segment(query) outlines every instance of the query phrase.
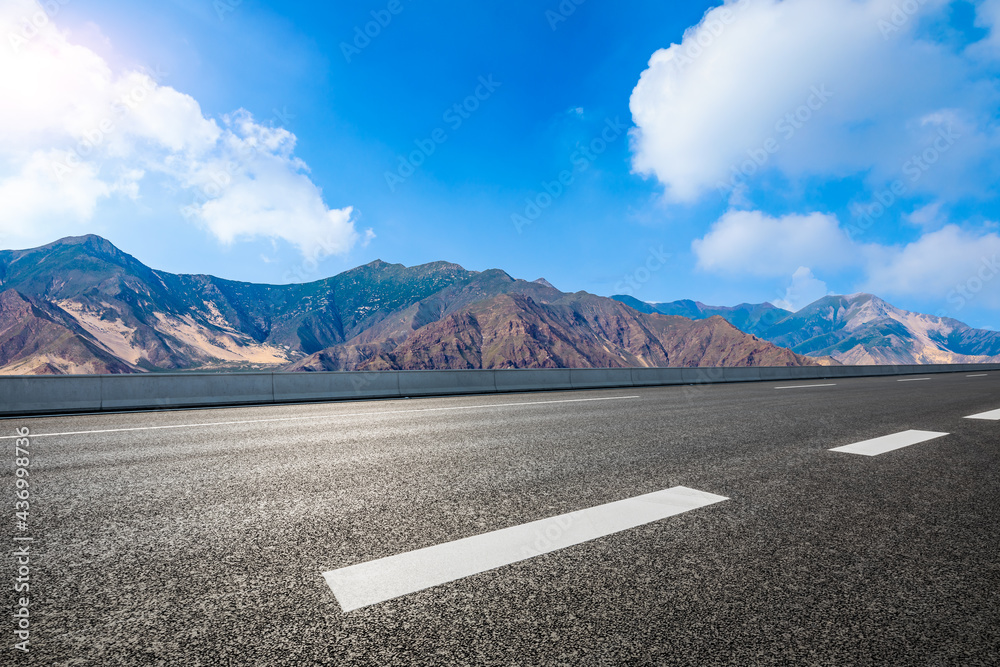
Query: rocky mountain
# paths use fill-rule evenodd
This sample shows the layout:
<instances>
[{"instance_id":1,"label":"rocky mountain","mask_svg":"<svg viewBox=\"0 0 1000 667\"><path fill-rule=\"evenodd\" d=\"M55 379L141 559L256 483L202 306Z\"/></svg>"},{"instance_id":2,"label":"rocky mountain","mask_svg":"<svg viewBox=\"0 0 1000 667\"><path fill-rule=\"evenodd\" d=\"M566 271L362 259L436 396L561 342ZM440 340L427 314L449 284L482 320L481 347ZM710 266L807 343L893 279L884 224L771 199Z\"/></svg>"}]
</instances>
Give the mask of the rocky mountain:
<instances>
[{"instance_id":1,"label":"rocky mountain","mask_svg":"<svg viewBox=\"0 0 1000 667\"><path fill-rule=\"evenodd\" d=\"M844 364L854 365L877 364L979 363L1000 361L1000 332L975 329L957 320L902 310L871 294L856 294L847 296L826 296L794 313L776 308L770 304L745 304L729 309L682 301L665 304L646 304L652 312L685 312L694 319L719 315L739 328L800 354L816 357L829 356ZM612 297L627 303L635 300L630 297Z\"/></svg>"},{"instance_id":2,"label":"rocky mountain","mask_svg":"<svg viewBox=\"0 0 1000 667\"><path fill-rule=\"evenodd\" d=\"M957 320L910 312L897 308L870 293L847 296L827 296L776 323L765 332L766 337L780 345L786 345L809 355L830 355L846 364L913 364L1000 362L1000 333L974 329Z\"/></svg>"},{"instance_id":3,"label":"rocky mountain","mask_svg":"<svg viewBox=\"0 0 1000 667\"><path fill-rule=\"evenodd\" d=\"M760 336L772 325L793 313L768 303L754 304L743 303L733 307L711 306L695 301L685 300L663 303L644 303L630 296L618 295L611 297L643 312L680 316L696 320L706 319L713 316L721 316L742 331Z\"/></svg>"},{"instance_id":4,"label":"rocky mountain","mask_svg":"<svg viewBox=\"0 0 1000 667\"><path fill-rule=\"evenodd\" d=\"M13 289L0 292L0 360L4 362L3 372L24 375L84 373L102 374L135 372L135 368L114 355L91 337L64 311L23 296Z\"/></svg>"},{"instance_id":5,"label":"rocky mountain","mask_svg":"<svg viewBox=\"0 0 1000 667\"><path fill-rule=\"evenodd\" d=\"M439 368L549 368L580 367L801 365L802 358L742 332L718 317L698 322L685 318L643 314L611 300L583 293L529 294L512 292L447 309L443 317L417 329L398 345L391 334L359 345L337 346L299 361L293 368L309 370Z\"/></svg>"},{"instance_id":6,"label":"rocky mountain","mask_svg":"<svg viewBox=\"0 0 1000 667\"><path fill-rule=\"evenodd\" d=\"M347 340L379 321L385 312L401 308L466 277L467 272L455 265L438 263L415 270L377 262L322 281L299 285L271 286L230 281L203 275L176 275L150 269L98 236L71 237L36 249L0 252L0 286L60 310L112 355L141 370L173 370L193 368L247 368L280 366Z\"/></svg>"},{"instance_id":7,"label":"rocky mountain","mask_svg":"<svg viewBox=\"0 0 1000 667\"><path fill-rule=\"evenodd\" d=\"M122 373L164 370L286 368L294 370L668 366L727 365L810 365L817 362L743 333L718 316L695 322L685 318L637 311L614 300L583 293L565 294L542 279L531 282L514 279L499 269L473 273L446 261L411 267L377 261L323 280L297 285L261 285L227 280L205 275L176 275L151 269L98 236L67 238L36 249L0 252L0 373Z\"/></svg>"}]
</instances>

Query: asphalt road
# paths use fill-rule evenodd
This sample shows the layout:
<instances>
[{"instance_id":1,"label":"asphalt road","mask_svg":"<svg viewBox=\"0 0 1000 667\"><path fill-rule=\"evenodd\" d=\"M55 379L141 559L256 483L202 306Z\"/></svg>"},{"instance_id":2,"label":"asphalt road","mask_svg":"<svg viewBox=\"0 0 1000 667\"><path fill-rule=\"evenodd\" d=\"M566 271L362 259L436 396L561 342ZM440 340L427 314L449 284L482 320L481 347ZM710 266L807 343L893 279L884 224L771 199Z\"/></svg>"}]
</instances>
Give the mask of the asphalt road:
<instances>
[{"instance_id":1,"label":"asphalt road","mask_svg":"<svg viewBox=\"0 0 1000 667\"><path fill-rule=\"evenodd\" d=\"M30 653L13 650L16 619L4 614L2 664L27 665L960 665L1000 665L1000 422L964 418L1000 408L1000 372L972 378L963 373L907 382L884 378L796 382L586 391L0 420L0 437L30 428L30 515L26 532L9 523L8 536L30 536ZM728 500L345 613L321 573L677 486L725 496ZM877 456L862 456L829 449L913 429L950 434ZM2 499L14 514L14 439L3 439ZM11 556L0 569L12 584L19 567ZM17 609L11 583L4 583L8 608Z\"/></svg>"}]
</instances>

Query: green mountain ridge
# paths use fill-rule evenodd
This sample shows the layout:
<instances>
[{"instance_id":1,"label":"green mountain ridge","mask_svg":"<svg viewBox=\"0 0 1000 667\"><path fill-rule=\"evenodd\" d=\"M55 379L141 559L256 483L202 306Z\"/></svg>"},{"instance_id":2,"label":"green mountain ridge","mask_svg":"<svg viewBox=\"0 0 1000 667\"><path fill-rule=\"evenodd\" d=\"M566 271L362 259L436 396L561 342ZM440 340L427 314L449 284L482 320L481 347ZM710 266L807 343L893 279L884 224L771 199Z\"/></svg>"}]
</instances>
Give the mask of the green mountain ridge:
<instances>
[{"instance_id":1,"label":"green mountain ridge","mask_svg":"<svg viewBox=\"0 0 1000 667\"><path fill-rule=\"evenodd\" d=\"M975 329L957 320L901 310L872 294L860 293L852 295L831 295L823 297L794 313L768 304L742 304L732 307L709 306L693 301L639 304L651 312L680 314L697 319L720 315L741 330L803 355L814 357L831 357L844 364L986 363L1000 361L1000 332ZM630 304L637 300L628 296L613 296L617 300Z\"/></svg>"},{"instance_id":2,"label":"green mountain ridge","mask_svg":"<svg viewBox=\"0 0 1000 667\"><path fill-rule=\"evenodd\" d=\"M542 279L532 282L516 279L499 269L475 272L445 261L410 267L378 260L325 279L302 284L270 285L232 281L207 275L178 275L151 269L99 236L70 237L35 249L0 251L0 294L45 308L45 328L58 327L75 341L73 352L16 337L22 347L36 350L27 358L11 345L0 361L0 373L123 372L273 368L308 371L391 368L618 367L626 365L810 365L816 362L743 333L719 317L698 324L689 319L637 311L613 300L584 293L564 294Z\"/></svg>"}]
</instances>

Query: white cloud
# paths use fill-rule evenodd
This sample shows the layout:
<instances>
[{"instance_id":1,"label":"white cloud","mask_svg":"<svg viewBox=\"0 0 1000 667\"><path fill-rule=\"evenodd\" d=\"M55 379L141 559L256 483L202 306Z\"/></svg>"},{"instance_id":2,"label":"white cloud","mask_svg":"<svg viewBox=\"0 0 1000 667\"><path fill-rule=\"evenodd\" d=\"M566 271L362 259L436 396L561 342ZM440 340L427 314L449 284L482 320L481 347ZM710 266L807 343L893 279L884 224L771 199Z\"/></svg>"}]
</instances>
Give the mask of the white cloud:
<instances>
[{"instance_id":1,"label":"white cloud","mask_svg":"<svg viewBox=\"0 0 1000 667\"><path fill-rule=\"evenodd\" d=\"M992 119L998 97L996 81L972 57L923 40L916 29L920 18L894 15L902 3L892 0L740 0L713 9L677 43L654 53L632 94L634 170L660 179L670 199L689 202L722 185L724 192L762 171L774 170L788 177L866 175L879 184L901 177L904 163L930 146L939 132L954 124L962 137L935 168L934 178L921 179L914 189L939 193L959 191L989 194L991 185L988 166L994 166L998 135ZM923 15L935 17L948 1L928 0L920 4ZM1000 0L989 0L979 8L982 16Z\"/></svg>"},{"instance_id":2,"label":"white cloud","mask_svg":"<svg viewBox=\"0 0 1000 667\"><path fill-rule=\"evenodd\" d=\"M756 211L729 211L714 223L706 235L691 244L700 269L733 274L748 274L770 277L787 276L805 265L817 268L839 269L858 261L856 250L833 216L817 213L805 215L791 215L775 218Z\"/></svg>"},{"instance_id":3,"label":"white cloud","mask_svg":"<svg viewBox=\"0 0 1000 667\"><path fill-rule=\"evenodd\" d=\"M826 283L816 278L808 267L799 267L792 276L791 282L786 290L784 298L775 301L773 305L787 310L796 311L829 294Z\"/></svg>"},{"instance_id":4,"label":"white cloud","mask_svg":"<svg viewBox=\"0 0 1000 667\"><path fill-rule=\"evenodd\" d=\"M53 172L52 165L55 161L67 159L68 153L59 151L38 151L33 153L20 166L19 170L0 180L0 202L3 208L3 225L17 225L42 217L50 219L65 217L76 220L92 218L99 199L111 196L112 186L98 178L98 171L92 164L84 164L61 180Z\"/></svg>"},{"instance_id":5,"label":"white cloud","mask_svg":"<svg viewBox=\"0 0 1000 667\"><path fill-rule=\"evenodd\" d=\"M886 297L897 296L944 302L964 293L971 294L982 307L1000 308L1000 236L992 223L977 229L966 229L952 223L932 231L925 229L921 237L911 243L899 245L859 244L849 239L833 216L815 213L774 218L757 211L730 211L717 221L703 238L695 240L692 246L699 268L719 274L779 278L793 274L783 298L773 303L794 311L828 293L826 284L813 275L813 269L828 270L850 269L863 290ZM935 220L941 220L935 208Z\"/></svg>"},{"instance_id":6,"label":"white cloud","mask_svg":"<svg viewBox=\"0 0 1000 667\"><path fill-rule=\"evenodd\" d=\"M955 225L949 225L941 229L924 235L915 242L899 247L868 247L869 266L866 290L881 295L899 295L937 299L943 301L963 289L974 294L984 307L1000 307L1000 237L996 232L974 232L962 229Z\"/></svg>"},{"instance_id":7,"label":"white cloud","mask_svg":"<svg viewBox=\"0 0 1000 667\"><path fill-rule=\"evenodd\" d=\"M973 50L987 57L995 57L1000 54L1000 0L981 0L977 3L976 12L976 26L989 30L988 36Z\"/></svg>"},{"instance_id":8,"label":"white cloud","mask_svg":"<svg viewBox=\"0 0 1000 667\"><path fill-rule=\"evenodd\" d=\"M164 185L157 193L171 192L175 209L166 216L168 223L179 219L182 210L225 244L255 238L285 239L312 260L349 251L361 238L354 225L351 208L329 209L303 161L294 156L296 137L284 129L262 125L243 109L218 121L205 117L197 100L157 81L151 73L135 71L115 73L104 59L89 49L72 43L38 1L0 4L0 95L5 101L0 107L0 199L5 211L0 227L0 234L24 245L48 242L59 235L88 231L104 200L115 198L138 199L150 184Z\"/></svg>"},{"instance_id":9,"label":"white cloud","mask_svg":"<svg viewBox=\"0 0 1000 667\"><path fill-rule=\"evenodd\" d=\"M943 226L946 221L946 217L942 211L943 202L936 201L919 208L904 216L904 219L911 224L928 230Z\"/></svg>"}]
</instances>

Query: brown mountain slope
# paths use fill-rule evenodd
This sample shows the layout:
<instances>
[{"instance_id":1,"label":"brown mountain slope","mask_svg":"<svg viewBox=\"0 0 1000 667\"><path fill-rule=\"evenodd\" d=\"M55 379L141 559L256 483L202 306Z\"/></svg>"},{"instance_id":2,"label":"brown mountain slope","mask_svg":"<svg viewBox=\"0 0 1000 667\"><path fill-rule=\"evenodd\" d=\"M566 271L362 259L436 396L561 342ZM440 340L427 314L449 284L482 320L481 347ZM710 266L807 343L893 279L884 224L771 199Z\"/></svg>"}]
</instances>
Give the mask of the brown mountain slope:
<instances>
[{"instance_id":1,"label":"brown mountain slope","mask_svg":"<svg viewBox=\"0 0 1000 667\"><path fill-rule=\"evenodd\" d=\"M53 306L35 302L11 289L0 292L0 374L118 374L135 372L135 368L119 359L90 338L73 322L73 318Z\"/></svg>"},{"instance_id":2,"label":"brown mountain slope","mask_svg":"<svg viewBox=\"0 0 1000 667\"><path fill-rule=\"evenodd\" d=\"M42 303L56 305L74 319L76 324L125 362L143 370L218 369L235 368L278 368L308 354L345 342L379 323L383 318L457 284L463 284L479 274L442 261L411 268L377 261L323 280L293 285L263 285L230 281L204 275L179 275L153 270L97 235L64 238L42 247L24 250L0 250L0 284Z\"/></svg>"},{"instance_id":3,"label":"brown mountain slope","mask_svg":"<svg viewBox=\"0 0 1000 667\"><path fill-rule=\"evenodd\" d=\"M711 320L697 325L685 318L643 313L613 300L584 293L566 294L544 281L520 281L498 269L476 272L443 261L412 267L376 261L327 279L299 285L256 285L203 276L176 275L153 270L98 236L71 237L31 250L0 251L0 285L21 296L9 297L4 354L0 370L11 373L56 373L247 369L336 370L404 368L505 368L736 365L794 365L815 363Z\"/></svg>"},{"instance_id":4,"label":"brown mountain slope","mask_svg":"<svg viewBox=\"0 0 1000 667\"><path fill-rule=\"evenodd\" d=\"M742 330L826 364L873 365L896 365L988 363L1000 360L1000 332L973 328L955 319L903 310L871 294L860 293L845 296L828 294L794 313L775 307L770 303L738 305L734 307L714 306L687 300L664 303L645 303L629 296L611 297L644 312L656 312L699 319L720 315Z\"/></svg>"},{"instance_id":5,"label":"brown mountain slope","mask_svg":"<svg viewBox=\"0 0 1000 667\"><path fill-rule=\"evenodd\" d=\"M391 341L371 341L367 344L338 346L313 355L293 365L292 370L341 370L521 368L587 368L693 366L787 366L812 365L816 362L743 333L719 317L696 322L685 318L643 313L608 299L580 293L562 296L551 303L540 303L523 294L506 294L479 301L421 327L397 346Z\"/></svg>"}]
</instances>

